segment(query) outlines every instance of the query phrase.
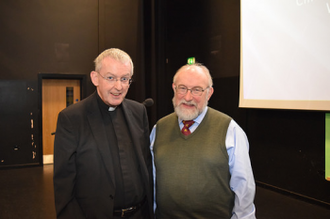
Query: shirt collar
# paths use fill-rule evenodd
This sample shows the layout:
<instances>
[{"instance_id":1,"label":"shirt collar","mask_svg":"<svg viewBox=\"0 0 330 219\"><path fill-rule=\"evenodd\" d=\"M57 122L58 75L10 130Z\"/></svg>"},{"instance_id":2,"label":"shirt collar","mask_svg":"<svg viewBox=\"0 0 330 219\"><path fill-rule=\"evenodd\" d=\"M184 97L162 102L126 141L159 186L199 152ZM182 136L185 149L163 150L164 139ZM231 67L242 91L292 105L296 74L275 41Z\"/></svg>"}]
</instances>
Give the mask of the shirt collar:
<instances>
[{"instance_id":1,"label":"shirt collar","mask_svg":"<svg viewBox=\"0 0 330 219\"><path fill-rule=\"evenodd\" d=\"M108 111L113 111L117 108L115 107L110 107L109 106Z\"/></svg>"},{"instance_id":2,"label":"shirt collar","mask_svg":"<svg viewBox=\"0 0 330 219\"><path fill-rule=\"evenodd\" d=\"M193 121L199 125L201 123L205 116L208 109L207 105L199 116L198 114L198 118L197 116ZM183 120L179 118L178 119L179 124L181 124Z\"/></svg>"}]
</instances>

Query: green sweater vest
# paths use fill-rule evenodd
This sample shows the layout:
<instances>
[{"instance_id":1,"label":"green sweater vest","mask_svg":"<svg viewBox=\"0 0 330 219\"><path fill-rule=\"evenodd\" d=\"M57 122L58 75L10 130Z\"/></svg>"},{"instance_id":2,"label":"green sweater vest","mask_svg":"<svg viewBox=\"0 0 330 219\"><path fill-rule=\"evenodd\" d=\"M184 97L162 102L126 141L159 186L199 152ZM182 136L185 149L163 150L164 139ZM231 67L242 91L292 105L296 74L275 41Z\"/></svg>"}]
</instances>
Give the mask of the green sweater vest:
<instances>
[{"instance_id":1,"label":"green sweater vest","mask_svg":"<svg viewBox=\"0 0 330 219\"><path fill-rule=\"evenodd\" d=\"M176 114L173 113L163 118L157 122L157 132L154 147L154 151L156 171L156 183L157 219L199 218L206 218L229 219L232 215L232 211L234 204L234 194L231 190L229 185L230 177L228 162L228 156L225 144L225 140L228 126L231 120L230 117L216 110L209 108L202 122L196 130L188 136L184 136L180 131Z\"/></svg>"}]
</instances>

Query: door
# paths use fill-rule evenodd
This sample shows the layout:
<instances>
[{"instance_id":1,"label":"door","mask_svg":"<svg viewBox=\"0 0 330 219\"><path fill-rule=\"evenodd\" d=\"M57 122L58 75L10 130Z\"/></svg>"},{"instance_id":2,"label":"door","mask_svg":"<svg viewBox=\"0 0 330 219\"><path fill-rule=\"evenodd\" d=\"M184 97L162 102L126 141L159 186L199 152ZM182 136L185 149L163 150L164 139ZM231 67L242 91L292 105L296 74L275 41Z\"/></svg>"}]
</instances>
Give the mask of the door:
<instances>
[{"instance_id":1,"label":"door","mask_svg":"<svg viewBox=\"0 0 330 219\"><path fill-rule=\"evenodd\" d=\"M43 156L43 164L52 164L53 160L54 142L58 113L69 105L79 102L81 98L80 85L80 80L74 79L42 79L42 134Z\"/></svg>"}]
</instances>

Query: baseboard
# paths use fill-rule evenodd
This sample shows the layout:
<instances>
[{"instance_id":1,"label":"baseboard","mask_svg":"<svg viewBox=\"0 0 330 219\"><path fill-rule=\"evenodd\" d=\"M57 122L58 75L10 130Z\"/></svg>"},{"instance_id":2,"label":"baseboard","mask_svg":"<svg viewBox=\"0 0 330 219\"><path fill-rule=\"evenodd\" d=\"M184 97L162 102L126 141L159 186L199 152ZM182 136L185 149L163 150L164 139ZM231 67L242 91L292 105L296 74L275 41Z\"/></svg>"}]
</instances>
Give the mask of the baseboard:
<instances>
[{"instance_id":1,"label":"baseboard","mask_svg":"<svg viewBox=\"0 0 330 219\"><path fill-rule=\"evenodd\" d=\"M310 197L297 193L287 190L262 182L258 181L256 181L256 184L257 186L272 190L273 191L280 193L284 195L290 196L297 199L302 200L309 203L318 205L323 207L328 208L330 207L330 203Z\"/></svg>"}]
</instances>

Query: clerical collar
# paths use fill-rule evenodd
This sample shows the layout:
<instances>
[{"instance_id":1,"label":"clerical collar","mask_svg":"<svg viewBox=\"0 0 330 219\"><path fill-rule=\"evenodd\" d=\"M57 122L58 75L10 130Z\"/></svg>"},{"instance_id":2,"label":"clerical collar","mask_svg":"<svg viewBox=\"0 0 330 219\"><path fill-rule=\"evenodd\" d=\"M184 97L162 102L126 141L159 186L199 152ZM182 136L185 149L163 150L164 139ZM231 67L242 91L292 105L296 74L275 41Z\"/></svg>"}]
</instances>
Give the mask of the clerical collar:
<instances>
[{"instance_id":1,"label":"clerical collar","mask_svg":"<svg viewBox=\"0 0 330 219\"><path fill-rule=\"evenodd\" d=\"M117 108L115 107L110 107L109 106L108 111L113 111Z\"/></svg>"},{"instance_id":2,"label":"clerical collar","mask_svg":"<svg viewBox=\"0 0 330 219\"><path fill-rule=\"evenodd\" d=\"M106 104L105 104L98 94L97 92L97 98L99 105L103 111L104 110L111 112L114 111L117 107L118 106L114 107L111 107L110 105L110 107Z\"/></svg>"}]
</instances>

